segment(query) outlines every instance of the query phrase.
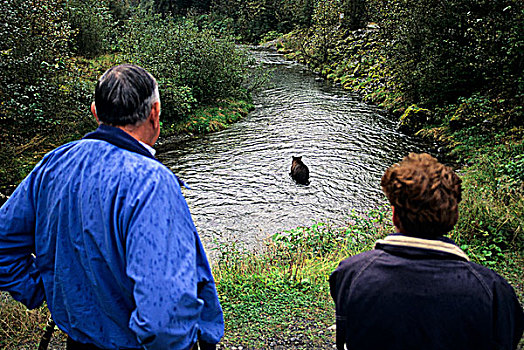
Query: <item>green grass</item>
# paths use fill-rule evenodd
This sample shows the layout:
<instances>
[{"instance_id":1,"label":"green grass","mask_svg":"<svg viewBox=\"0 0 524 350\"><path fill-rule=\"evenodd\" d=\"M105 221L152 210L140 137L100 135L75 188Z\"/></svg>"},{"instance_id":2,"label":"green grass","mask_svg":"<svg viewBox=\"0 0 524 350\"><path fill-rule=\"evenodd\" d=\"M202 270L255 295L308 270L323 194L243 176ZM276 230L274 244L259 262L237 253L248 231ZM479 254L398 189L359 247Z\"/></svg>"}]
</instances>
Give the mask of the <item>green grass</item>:
<instances>
[{"instance_id":1,"label":"green grass","mask_svg":"<svg viewBox=\"0 0 524 350\"><path fill-rule=\"evenodd\" d=\"M328 276L343 258L371 248L376 239L385 235L387 228L386 211L372 211L365 217L353 215L347 226L338 227L325 223L316 223L309 227L301 227L277 234L267 241L262 252L256 252L237 246L220 245L217 249L219 253L218 263L213 267L221 303L224 309L226 328L223 343L227 346L241 346L254 349L271 348L278 344L288 348L330 348L334 342L334 332L327 330L334 322L334 305L329 293Z\"/></svg>"},{"instance_id":2,"label":"green grass","mask_svg":"<svg viewBox=\"0 0 524 350\"><path fill-rule=\"evenodd\" d=\"M227 128L237 121L241 119L247 115L249 111L253 109L252 103L244 100L227 100L219 103L213 106L203 106L198 108L190 115L184 118L180 122L174 123L162 123L162 135L167 136L171 134L189 134L196 135L209 133L219 131Z\"/></svg>"},{"instance_id":3,"label":"green grass","mask_svg":"<svg viewBox=\"0 0 524 350\"><path fill-rule=\"evenodd\" d=\"M220 300L224 311L225 323L225 335L221 343L222 348L242 347L246 349L286 348L291 349L309 348L330 349L334 343L334 332L327 329L334 324L334 305L329 294L328 277L340 261L348 257L373 248L375 241L393 231L389 208L382 208L363 215L351 214L346 225L340 226L319 222L307 227L300 227L276 234L268 239L264 247L258 251L235 244L222 244L215 248L218 257L213 268ZM49 315L45 306L30 312L6 295L2 294L0 313L0 347L14 349L35 348ZM486 256L479 253L484 249L480 239L470 241L468 236L456 228L450 236L469 253L474 261L491 267L507 279L514 287L521 301L524 301L523 284L524 268L522 252L513 250L509 247L500 254ZM55 332L54 338L64 339L63 332ZM469 210L463 207L462 213Z\"/></svg>"},{"instance_id":4,"label":"green grass","mask_svg":"<svg viewBox=\"0 0 524 350\"><path fill-rule=\"evenodd\" d=\"M250 349L270 348L272 344L280 344L288 348L301 348L308 344L313 348L331 348L335 335L327 329L334 323L334 305L329 294L328 277L342 259L372 248L376 240L392 232L391 213L386 207L363 216L353 214L346 226L337 227L324 223L316 223L309 227L301 227L274 235L267 243L263 252L254 252L237 245L223 245L218 247L219 258L214 270L221 302L224 309L226 326L225 336L222 342L226 347L239 346ZM486 247L481 238L470 240L469 234L456 229L449 235L470 254L473 261L489 266L508 280L514 287L520 300L524 302L523 283L524 269L522 251L514 251L512 246L494 255L485 253ZM303 343L288 342L289 337L307 340ZM462 212L467 213L469 208L465 207Z\"/></svg>"}]
</instances>

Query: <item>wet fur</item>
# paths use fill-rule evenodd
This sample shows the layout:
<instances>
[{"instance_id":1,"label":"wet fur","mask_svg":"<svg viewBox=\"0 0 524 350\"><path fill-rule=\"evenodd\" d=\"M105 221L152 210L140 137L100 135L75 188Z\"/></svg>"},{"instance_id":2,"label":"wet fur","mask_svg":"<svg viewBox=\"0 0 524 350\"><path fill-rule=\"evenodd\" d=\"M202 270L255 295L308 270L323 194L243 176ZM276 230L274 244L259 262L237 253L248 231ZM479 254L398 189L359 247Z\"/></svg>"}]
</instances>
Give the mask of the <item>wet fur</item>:
<instances>
[{"instance_id":1,"label":"wet fur","mask_svg":"<svg viewBox=\"0 0 524 350\"><path fill-rule=\"evenodd\" d=\"M307 166L303 163L301 159L303 157L297 157L293 156L293 158L290 175L297 183L304 185L309 185L309 170Z\"/></svg>"}]
</instances>

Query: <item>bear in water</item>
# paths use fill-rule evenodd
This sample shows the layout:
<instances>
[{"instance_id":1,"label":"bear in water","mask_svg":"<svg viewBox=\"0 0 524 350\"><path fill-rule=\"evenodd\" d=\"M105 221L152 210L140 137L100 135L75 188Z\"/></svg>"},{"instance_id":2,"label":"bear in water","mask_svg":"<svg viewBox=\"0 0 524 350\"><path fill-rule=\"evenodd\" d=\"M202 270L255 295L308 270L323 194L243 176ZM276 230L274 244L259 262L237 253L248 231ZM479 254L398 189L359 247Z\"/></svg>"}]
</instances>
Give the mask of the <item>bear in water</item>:
<instances>
[{"instance_id":1,"label":"bear in water","mask_svg":"<svg viewBox=\"0 0 524 350\"><path fill-rule=\"evenodd\" d=\"M297 157L293 156L293 158L290 175L297 183L304 185L309 185L309 170L307 166L303 163L301 159L303 157Z\"/></svg>"}]
</instances>

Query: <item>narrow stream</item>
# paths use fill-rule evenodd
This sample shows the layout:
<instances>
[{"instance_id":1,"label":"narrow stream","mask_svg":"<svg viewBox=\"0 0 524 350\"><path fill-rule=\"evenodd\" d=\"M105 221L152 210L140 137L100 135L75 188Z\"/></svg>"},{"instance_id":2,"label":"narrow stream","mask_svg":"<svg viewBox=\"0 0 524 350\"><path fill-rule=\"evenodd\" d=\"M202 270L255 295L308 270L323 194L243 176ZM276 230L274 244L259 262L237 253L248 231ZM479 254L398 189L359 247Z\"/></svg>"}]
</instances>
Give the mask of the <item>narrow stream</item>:
<instances>
[{"instance_id":1,"label":"narrow stream","mask_svg":"<svg viewBox=\"0 0 524 350\"><path fill-rule=\"evenodd\" d=\"M285 60L281 55L268 51L252 51L256 58L268 68L273 67L271 86L254 97L256 109L245 118L228 129L200 138L174 144L159 155L162 161L192 188L184 192L198 230L204 242L237 240L248 245L256 243L274 233L319 221L326 221L343 225L351 209L361 212L386 203L380 188L380 179L385 169L411 151L420 152L427 150L429 146L398 131L395 120L376 107L360 102L357 97L316 77L302 65ZM292 156L301 156L310 171L310 186L297 185L289 176Z\"/></svg>"}]
</instances>

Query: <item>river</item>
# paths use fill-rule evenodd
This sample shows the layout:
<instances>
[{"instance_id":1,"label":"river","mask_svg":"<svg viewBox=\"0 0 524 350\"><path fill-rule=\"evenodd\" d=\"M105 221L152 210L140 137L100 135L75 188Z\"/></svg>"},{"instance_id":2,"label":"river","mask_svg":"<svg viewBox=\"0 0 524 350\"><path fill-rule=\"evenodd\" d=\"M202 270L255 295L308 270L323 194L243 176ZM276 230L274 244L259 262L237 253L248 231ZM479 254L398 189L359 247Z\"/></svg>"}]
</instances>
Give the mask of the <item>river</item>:
<instances>
[{"instance_id":1,"label":"river","mask_svg":"<svg viewBox=\"0 0 524 350\"><path fill-rule=\"evenodd\" d=\"M429 149L428 145L399 131L395 119L378 108L361 102L356 96L319 78L300 64L286 60L274 51L251 51L266 68L272 69L270 86L254 96L256 108L247 117L225 130L174 144L158 156L163 162L188 184L190 190L183 190L199 233L206 246L219 242L243 242L249 246L257 243L274 233L319 221L342 225L346 222L351 209L361 213L387 203L380 187L380 178L387 167L400 160L409 152L420 152ZM310 171L310 186L297 185L289 175L292 156L301 156Z\"/></svg>"}]
</instances>

